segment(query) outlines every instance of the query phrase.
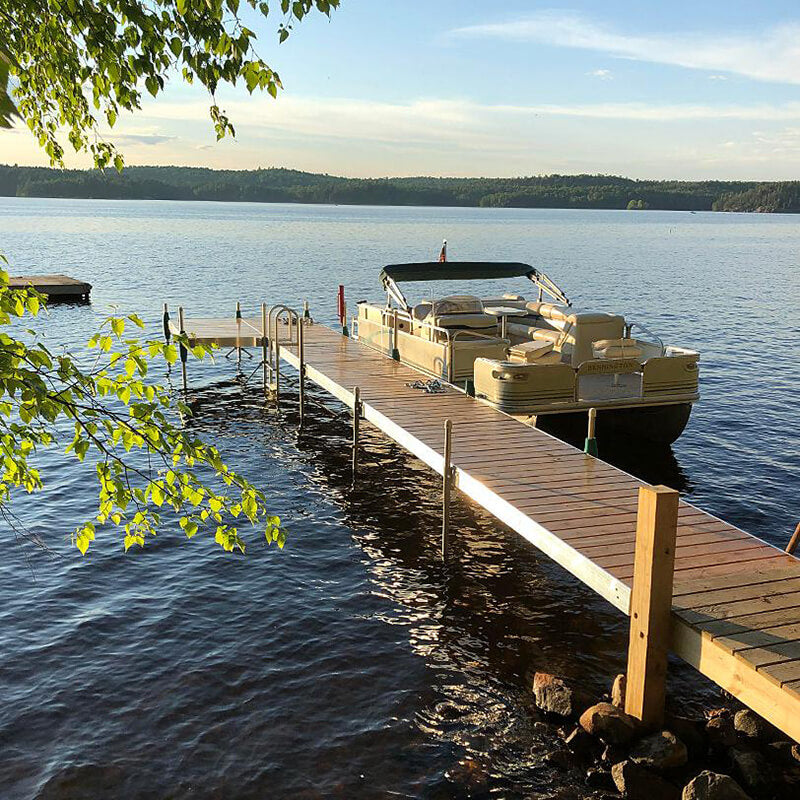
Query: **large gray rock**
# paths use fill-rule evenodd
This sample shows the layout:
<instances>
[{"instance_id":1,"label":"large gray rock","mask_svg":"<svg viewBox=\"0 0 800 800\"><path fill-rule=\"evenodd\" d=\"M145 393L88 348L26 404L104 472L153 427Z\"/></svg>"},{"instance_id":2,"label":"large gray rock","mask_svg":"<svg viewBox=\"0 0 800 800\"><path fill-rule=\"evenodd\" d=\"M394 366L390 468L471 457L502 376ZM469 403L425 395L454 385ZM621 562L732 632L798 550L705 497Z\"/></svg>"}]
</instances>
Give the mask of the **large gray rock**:
<instances>
[{"instance_id":1,"label":"large gray rock","mask_svg":"<svg viewBox=\"0 0 800 800\"><path fill-rule=\"evenodd\" d=\"M584 693L571 686L562 679L551 674L538 672L534 675L533 684L533 691L537 707L546 712L566 717L577 716L590 702Z\"/></svg>"},{"instance_id":2,"label":"large gray rock","mask_svg":"<svg viewBox=\"0 0 800 800\"><path fill-rule=\"evenodd\" d=\"M616 764L612 767L611 774L618 791L630 800L678 800L681 792L678 788L655 773L636 763L628 760Z\"/></svg>"},{"instance_id":3,"label":"large gray rock","mask_svg":"<svg viewBox=\"0 0 800 800\"><path fill-rule=\"evenodd\" d=\"M601 702L587 709L581 716L579 721L581 726L587 733L600 738L607 743L618 744L624 744L628 742L637 734L638 724L636 720L610 703Z\"/></svg>"},{"instance_id":4,"label":"large gray rock","mask_svg":"<svg viewBox=\"0 0 800 800\"><path fill-rule=\"evenodd\" d=\"M663 731L644 738L637 743L630 753L629 757L633 762L650 769L658 771L664 771L685 765L688 759L687 747L671 731Z\"/></svg>"},{"instance_id":5,"label":"large gray rock","mask_svg":"<svg viewBox=\"0 0 800 800\"><path fill-rule=\"evenodd\" d=\"M750 798L738 784L729 776L709 771L703 771L685 786L681 796L681 800L750 800Z\"/></svg>"},{"instance_id":6,"label":"large gray rock","mask_svg":"<svg viewBox=\"0 0 800 800\"><path fill-rule=\"evenodd\" d=\"M735 730L747 738L768 741L774 740L778 735L777 730L769 723L750 709L742 709L735 714L733 723Z\"/></svg>"},{"instance_id":7,"label":"large gray rock","mask_svg":"<svg viewBox=\"0 0 800 800\"><path fill-rule=\"evenodd\" d=\"M728 753L735 775L747 789L758 794L763 794L770 788L773 782L773 769L761 754L753 750L737 747L730 749Z\"/></svg>"}]
</instances>

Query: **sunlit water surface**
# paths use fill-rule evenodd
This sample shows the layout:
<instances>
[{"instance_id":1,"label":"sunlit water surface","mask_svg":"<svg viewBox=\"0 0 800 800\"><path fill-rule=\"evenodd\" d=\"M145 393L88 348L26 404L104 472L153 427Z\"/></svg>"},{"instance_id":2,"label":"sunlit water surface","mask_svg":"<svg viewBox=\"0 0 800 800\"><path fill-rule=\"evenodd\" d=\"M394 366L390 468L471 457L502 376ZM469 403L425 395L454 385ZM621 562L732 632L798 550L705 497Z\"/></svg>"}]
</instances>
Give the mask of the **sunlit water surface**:
<instances>
[{"instance_id":1,"label":"sunlit water surface","mask_svg":"<svg viewBox=\"0 0 800 800\"><path fill-rule=\"evenodd\" d=\"M292 397L280 414L264 406L257 390L233 383L236 365L220 357L216 365L191 365L198 430L219 444L230 462L264 487L291 534L283 553L254 539L245 557L232 557L199 536L190 542L171 524L145 552L125 554L113 533L103 534L85 559L69 547L69 534L91 511L96 489L76 462L48 452L41 459L48 491L16 503L21 521L53 551L49 555L4 529L0 544L0 794L5 798L526 797L567 787L582 779L545 762L556 741L551 728L537 724L528 685L536 669L569 674L600 693L624 666L627 622L620 614L479 509L459 500L454 511L454 557L446 569L438 561L439 484L429 471L373 432L365 432L362 476L350 489L348 420L334 403L315 392L306 429L298 434ZM378 270L386 263L434 258L445 236L453 259L521 259L546 270L581 307L618 311L645 322L666 340L702 351L702 398L684 435L668 453L631 452L625 443L603 455L638 475L675 486L705 508L782 547L800 516L797 429L800 376L800 228L797 217L646 212L341 207L240 204L0 199L0 247L18 273L65 272L94 284L92 306L54 306L44 327L51 348L77 347L112 307L140 313L156 335L163 302L194 315L232 314L237 299L251 313L262 300L297 304L307 298L317 319L333 323L336 285L346 283L350 300L380 297ZM716 691L676 660L671 669L671 703L684 708L715 702Z\"/></svg>"}]
</instances>

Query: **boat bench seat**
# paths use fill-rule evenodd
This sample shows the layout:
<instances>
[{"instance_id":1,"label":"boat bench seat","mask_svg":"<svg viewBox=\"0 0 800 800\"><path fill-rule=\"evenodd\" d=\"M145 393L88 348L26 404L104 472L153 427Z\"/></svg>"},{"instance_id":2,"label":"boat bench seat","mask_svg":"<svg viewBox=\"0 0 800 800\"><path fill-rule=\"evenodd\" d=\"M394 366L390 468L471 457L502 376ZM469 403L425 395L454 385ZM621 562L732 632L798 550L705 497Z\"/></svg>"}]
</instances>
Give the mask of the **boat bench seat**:
<instances>
[{"instance_id":1,"label":"boat bench seat","mask_svg":"<svg viewBox=\"0 0 800 800\"><path fill-rule=\"evenodd\" d=\"M450 329L485 329L489 328L493 329L497 328L498 320L494 315L482 313L460 313L433 315L430 315L424 320L438 327Z\"/></svg>"},{"instance_id":2,"label":"boat bench seat","mask_svg":"<svg viewBox=\"0 0 800 800\"><path fill-rule=\"evenodd\" d=\"M618 339L603 339L592 342L593 353L595 357L600 358L612 359L619 358L636 359L641 358L643 354L643 350L639 347L634 339L626 338L620 338Z\"/></svg>"},{"instance_id":3,"label":"boat bench seat","mask_svg":"<svg viewBox=\"0 0 800 800\"><path fill-rule=\"evenodd\" d=\"M554 345L557 345L563 335L561 331L541 328L534 326L516 322L508 321L507 328L508 332L525 339L550 342Z\"/></svg>"}]
</instances>

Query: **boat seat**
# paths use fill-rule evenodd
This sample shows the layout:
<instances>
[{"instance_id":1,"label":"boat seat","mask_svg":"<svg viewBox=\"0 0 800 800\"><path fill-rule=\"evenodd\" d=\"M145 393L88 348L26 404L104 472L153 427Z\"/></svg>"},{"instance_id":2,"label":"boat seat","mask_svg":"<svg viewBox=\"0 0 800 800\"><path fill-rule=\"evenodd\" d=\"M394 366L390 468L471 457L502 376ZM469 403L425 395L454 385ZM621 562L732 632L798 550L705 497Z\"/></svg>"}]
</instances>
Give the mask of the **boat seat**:
<instances>
[{"instance_id":1,"label":"boat seat","mask_svg":"<svg viewBox=\"0 0 800 800\"><path fill-rule=\"evenodd\" d=\"M510 362L543 364L560 363L561 359L560 354L554 351L553 343L549 341L539 341L535 340L520 343L509 348L508 353Z\"/></svg>"},{"instance_id":2,"label":"boat seat","mask_svg":"<svg viewBox=\"0 0 800 800\"><path fill-rule=\"evenodd\" d=\"M508 332L529 340L543 341L550 342L554 345L558 344L563 335L561 331L546 329L520 323L508 321L507 326Z\"/></svg>"},{"instance_id":3,"label":"boat seat","mask_svg":"<svg viewBox=\"0 0 800 800\"><path fill-rule=\"evenodd\" d=\"M527 302L525 307L528 311L545 319L561 322L566 322L574 312L567 307L557 305L550 303L539 301Z\"/></svg>"},{"instance_id":4,"label":"boat seat","mask_svg":"<svg viewBox=\"0 0 800 800\"><path fill-rule=\"evenodd\" d=\"M593 353L596 358L605 358L609 359L622 358L641 358L643 354L643 350L639 347L634 339L626 338L621 338L617 339L603 339L592 342Z\"/></svg>"},{"instance_id":5,"label":"boat seat","mask_svg":"<svg viewBox=\"0 0 800 800\"><path fill-rule=\"evenodd\" d=\"M429 314L425 321L441 328L454 329L485 329L490 328L496 330L498 323L498 319L493 315L482 313L455 313L451 314L441 314L439 315Z\"/></svg>"},{"instance_id":6,"label":"boat seat","mask_svg":"<svg viewBox=\"0 0 800 800\"><path fill-rule=\"evenodd\" d=\"M451 295L432 301L430 309L424 320L438 327L452 329L496 329L498 322L497 318L484 312L483 304L479 297L468 295Z\"/></svg>"},{"instance_id":7,"label":"boat seat","mask_svg":"<svg viewBox=\"0 0 800 800\"><path fill-rule=\"evenodd\" d=\"M451 295L432 301L431 315L437 316L455 314L483 314L483 304L479 297L468 295Z\"/></svg>"}]
</instances>

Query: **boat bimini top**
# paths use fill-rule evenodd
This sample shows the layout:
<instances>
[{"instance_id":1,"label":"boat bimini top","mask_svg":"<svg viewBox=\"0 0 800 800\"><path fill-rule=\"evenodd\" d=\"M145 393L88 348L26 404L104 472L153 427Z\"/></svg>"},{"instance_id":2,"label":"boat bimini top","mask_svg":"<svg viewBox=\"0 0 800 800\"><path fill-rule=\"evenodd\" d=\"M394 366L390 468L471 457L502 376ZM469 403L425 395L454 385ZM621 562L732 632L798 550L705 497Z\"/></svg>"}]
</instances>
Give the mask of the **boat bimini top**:
<instances>
[{"instance_id":1,"label":"boat bimini top","mask_svg":"<svg viewBox=\"0 0 800 800\"><path fill-rule=\"evenodd\" d=\"M405 310L411 313L411 307L397 284L401 282L424 281L486 280L526 277L538 287L538 298L541 302L545 293L558 302L568 306L572 304L558 286L544 273L527 264L516 262L478 262L470 261L460 262L451 261L447 262L424 262L387 265L382 270L380 276L384 288L389 298L394 300Z\"/></svg>"}]
</instances>

